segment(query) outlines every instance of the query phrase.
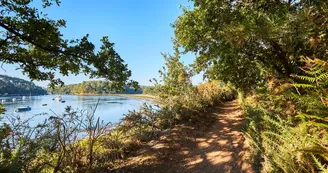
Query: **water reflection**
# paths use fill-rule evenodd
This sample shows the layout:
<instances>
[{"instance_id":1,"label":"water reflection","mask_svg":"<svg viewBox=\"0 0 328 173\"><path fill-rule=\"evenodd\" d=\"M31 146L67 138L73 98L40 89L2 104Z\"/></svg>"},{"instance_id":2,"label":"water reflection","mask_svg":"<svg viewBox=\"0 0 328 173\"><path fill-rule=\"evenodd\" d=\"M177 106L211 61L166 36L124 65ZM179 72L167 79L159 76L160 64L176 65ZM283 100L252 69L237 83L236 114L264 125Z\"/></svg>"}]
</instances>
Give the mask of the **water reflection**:
<instances>
[{"instance_id":1,"label":"water reflection","mask_svg":"<svg viewBox=\"0 0 328 173\"><path fill-rule=\"evenodd\" d=\"M137 109L145 102L150 103L150 101L116 96L82 96L66 95L62 95L63 100L65 100L65 104L55 100L51 100L56 96L52 95L47 96L34 96L30 99L23 100L18 98L14 101L9 97L0 97L0 100L5 99L6 101L2 103L6 110L6 114L15 115L19 115L22 119L26 119L30 118L35 115L39 114L38 116L34 117L32 123L43 122L47 118L55 113L60 114L65 111L65 107L70 106L74 109L87 109L95 105L99 99L98 107L95 115L105 122L110 122L114 123L119 121L123 116L123 114L128 113L129 110ZM16 113L15 109L20 106L29 106L33 109L27 112L22 112ZM43 105L48 104L45 106Z\"/></svg>"}]
</instances>

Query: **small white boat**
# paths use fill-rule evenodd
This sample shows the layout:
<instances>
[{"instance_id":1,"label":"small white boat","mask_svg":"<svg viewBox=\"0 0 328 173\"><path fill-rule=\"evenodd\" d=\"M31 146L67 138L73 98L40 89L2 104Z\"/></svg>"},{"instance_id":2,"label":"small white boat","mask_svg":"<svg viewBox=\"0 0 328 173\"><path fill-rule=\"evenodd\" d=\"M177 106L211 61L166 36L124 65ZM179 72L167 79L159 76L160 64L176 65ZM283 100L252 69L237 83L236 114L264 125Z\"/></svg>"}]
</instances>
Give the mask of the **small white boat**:
<instances>
[{"instance_id":1,"label":"small white boat","mask_svg":"<svg viewBox=\"0 0 328 173\"><path fill-rule=\"evenodd\" d=\"M21 112L30 111L31 109L31 107L27 106L21 106L17 108L16 108L15 112Z\"/></svg>"},{"instance_id":2,"label":"small white boat","mask_svg":"<svg viewBox=\"0 0 328 173\"><path fill-rule=\"evenodd\" d=\"M2 103L6 102L6 100L4 99L2 99Z\"/></svg>"},{"instance_id":3,"label":"small white boat","mask_svg":"<svg viewBox=\"0 0 328 173\"><path fill-rule=\"evenodd\" d=\"M16 98L13 98L12 101L15 102L16 100Z\"/></svg>"},{"instance_id":4,"label":"small white boat","mask_svg":"<svg viewBox=\"0 0 328 173\"><path fill-rule=\"evenodd\" d=\"M22 99L23 101L26 100L26 96L23 96Z\"/></svg>"},{"instance_id":5,"label":"small white boat","mask_svg":"<svg viewBox=\"0 0 328 173\"><path fill-rule=\"evenodd\" d=\"M60 96L56 96L55 99L56 101L60 101L61 102L62 101L62 97Z\"/></svg>"}]
</instances>

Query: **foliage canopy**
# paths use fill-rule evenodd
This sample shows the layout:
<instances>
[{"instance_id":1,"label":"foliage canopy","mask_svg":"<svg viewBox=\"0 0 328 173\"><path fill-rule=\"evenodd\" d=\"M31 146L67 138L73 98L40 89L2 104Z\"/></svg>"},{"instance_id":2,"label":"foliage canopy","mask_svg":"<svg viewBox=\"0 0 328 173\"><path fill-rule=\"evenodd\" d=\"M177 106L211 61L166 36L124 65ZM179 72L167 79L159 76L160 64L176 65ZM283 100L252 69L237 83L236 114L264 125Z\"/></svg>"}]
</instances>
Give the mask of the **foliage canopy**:
<instances>
[{"instance_id":1,"label":"foliage canopy","mask_svg":"<svg viewBox=\"0 0 328 173\"><path fill-rule=\"evenodd\" d=\"M137 86L137 83L129 80L131 74L123 60L114 49L114 44L109 41L108 36L101 39L102 45L96 54L95 47L88 39L88 34L80 39L64 39L60 29L66 26L66 21L62 19L58 20L51 19L39 9L32 5L33 0L5 0L0 2L0 11L1 15L0 20L0 60L2 63L15 64L19 64L20 69L33 80L51 80L51 86L62 83L61 79L56 79L54 71L58 70L62 75L77 74L81 73L88 74L92 77L101 77L109 80L113 83L113 87L121 88L126 85L130 85ZM52 6L53 4L60 5L60 0L42 0L42 7L45 8Z\"/></svg>"},{"instance_id":2,"label":"foliage canopy","mask_svg":"<svg viewBox=\"0 0 328 173\"><path fill-rule=\"evenodd\" d=\"M185 52L191 52L196 53L197 58L194 64L196 72L205 71L205 75L210 79L221 79L225 81L230 81L240 88L245 89L253 87L263 79L265 72L269 72L283 77L289 77L290 74L299 74L300 56L312 57L314 54L326 60L327 56L326 48L327 42L327 32L326 27L328 20L328 4L322 0L277 0L244 1L236 0L227 1L225 0L193 0L194 9L183 8L183 14L178 18L174 24L176 40L177 44L183 48Z\"/></svg>"}]
</instances>

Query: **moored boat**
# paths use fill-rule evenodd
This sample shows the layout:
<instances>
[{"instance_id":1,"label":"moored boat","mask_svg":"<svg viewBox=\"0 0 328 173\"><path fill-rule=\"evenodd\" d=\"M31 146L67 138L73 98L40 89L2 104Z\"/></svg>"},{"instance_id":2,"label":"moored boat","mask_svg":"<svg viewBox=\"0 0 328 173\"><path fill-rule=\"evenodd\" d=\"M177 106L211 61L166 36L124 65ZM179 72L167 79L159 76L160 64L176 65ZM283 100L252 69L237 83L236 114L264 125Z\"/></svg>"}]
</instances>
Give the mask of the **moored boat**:
<instances>
[{"instance_id":1,"label":"moored boat","mask_svg":"<svg viewBox=\"0 0 328 173\"><path fill-rule=\"evenodd\" d=\"M55 99L56 101L60 101L61 102L62 101L62 97L60 96L56 96Z\"/></svg>"},{"instance_id":2,"label":"moored boat","mask_svg":"<svg viewBox=\"0 0 328 173\"><path fill-rule=\"evenodd\" d=\"M27 106L21 106L15 109L17 110L14 111L18 112L22 112L29 111L31 110L31 107Z\"/></svg>"},{"instance_id":3,"label":"moored boat","mask_svg":"<svg viewBox=\"0 0 328 173\"><path fill-rule=\"evenodd\" d=\"M47 104L42 104L42 106L47 106Z\"/></svg>"}]
</instances>

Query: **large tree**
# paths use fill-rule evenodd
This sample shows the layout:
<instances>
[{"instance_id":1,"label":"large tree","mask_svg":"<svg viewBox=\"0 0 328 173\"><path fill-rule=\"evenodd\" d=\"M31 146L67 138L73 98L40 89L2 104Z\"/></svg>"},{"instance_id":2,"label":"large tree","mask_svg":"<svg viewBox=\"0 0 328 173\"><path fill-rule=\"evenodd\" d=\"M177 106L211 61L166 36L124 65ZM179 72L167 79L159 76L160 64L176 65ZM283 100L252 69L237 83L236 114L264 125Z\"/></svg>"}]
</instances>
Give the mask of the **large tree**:
<instances>
[{"instance_id":1,"label":"large tree","mask_svg":"<svg viewBox=\"0 0 328 173\"><path fill-rule=\"evenodd\" d=\"M327 60L328 59L326 50L327 42L328 6L327 1L323 0L193 0L194 8L184 8L183 13L174 24L175 30L176 42L187 52L191 52L195 53L197 57L194 66L196 71L205 71L205 75L211 79L222 79L226 81L230 81L241 88L250 88L263 79L263 74L276 75L282 77L288 77L292 74L299 73L300 59L301 56L316 57Z\"/></svg>"},{"instance_id":2,"label":"large tree","mask_svg":"<svg viewBox=\"0 0 328 173\"><path fill-rule=\"evenodd\" d=\"M80 39L74 39L68 40L63 38L60 28L65 27L66 20L53 20L40 10L32 5L32 0L0 0L0 62L11 64L18 64L23 73L28 75L33 80L50 80L52 85L62 83L60 79L57 79L54 72L59 71L62 75L77 74L83 73L88 74L92 77L102 77L110 81L118 88L122 88L126 85L134 85L137 83L129 80L131 74L123 60L113 48L114 44L109 41L108 37L101 38L102 44L100 50L96 54L94 44L88 41L88 34ZM46 8L55 4L60 5L60 0L41 0L42 7Z\"/></svg>"}]
</instances>

